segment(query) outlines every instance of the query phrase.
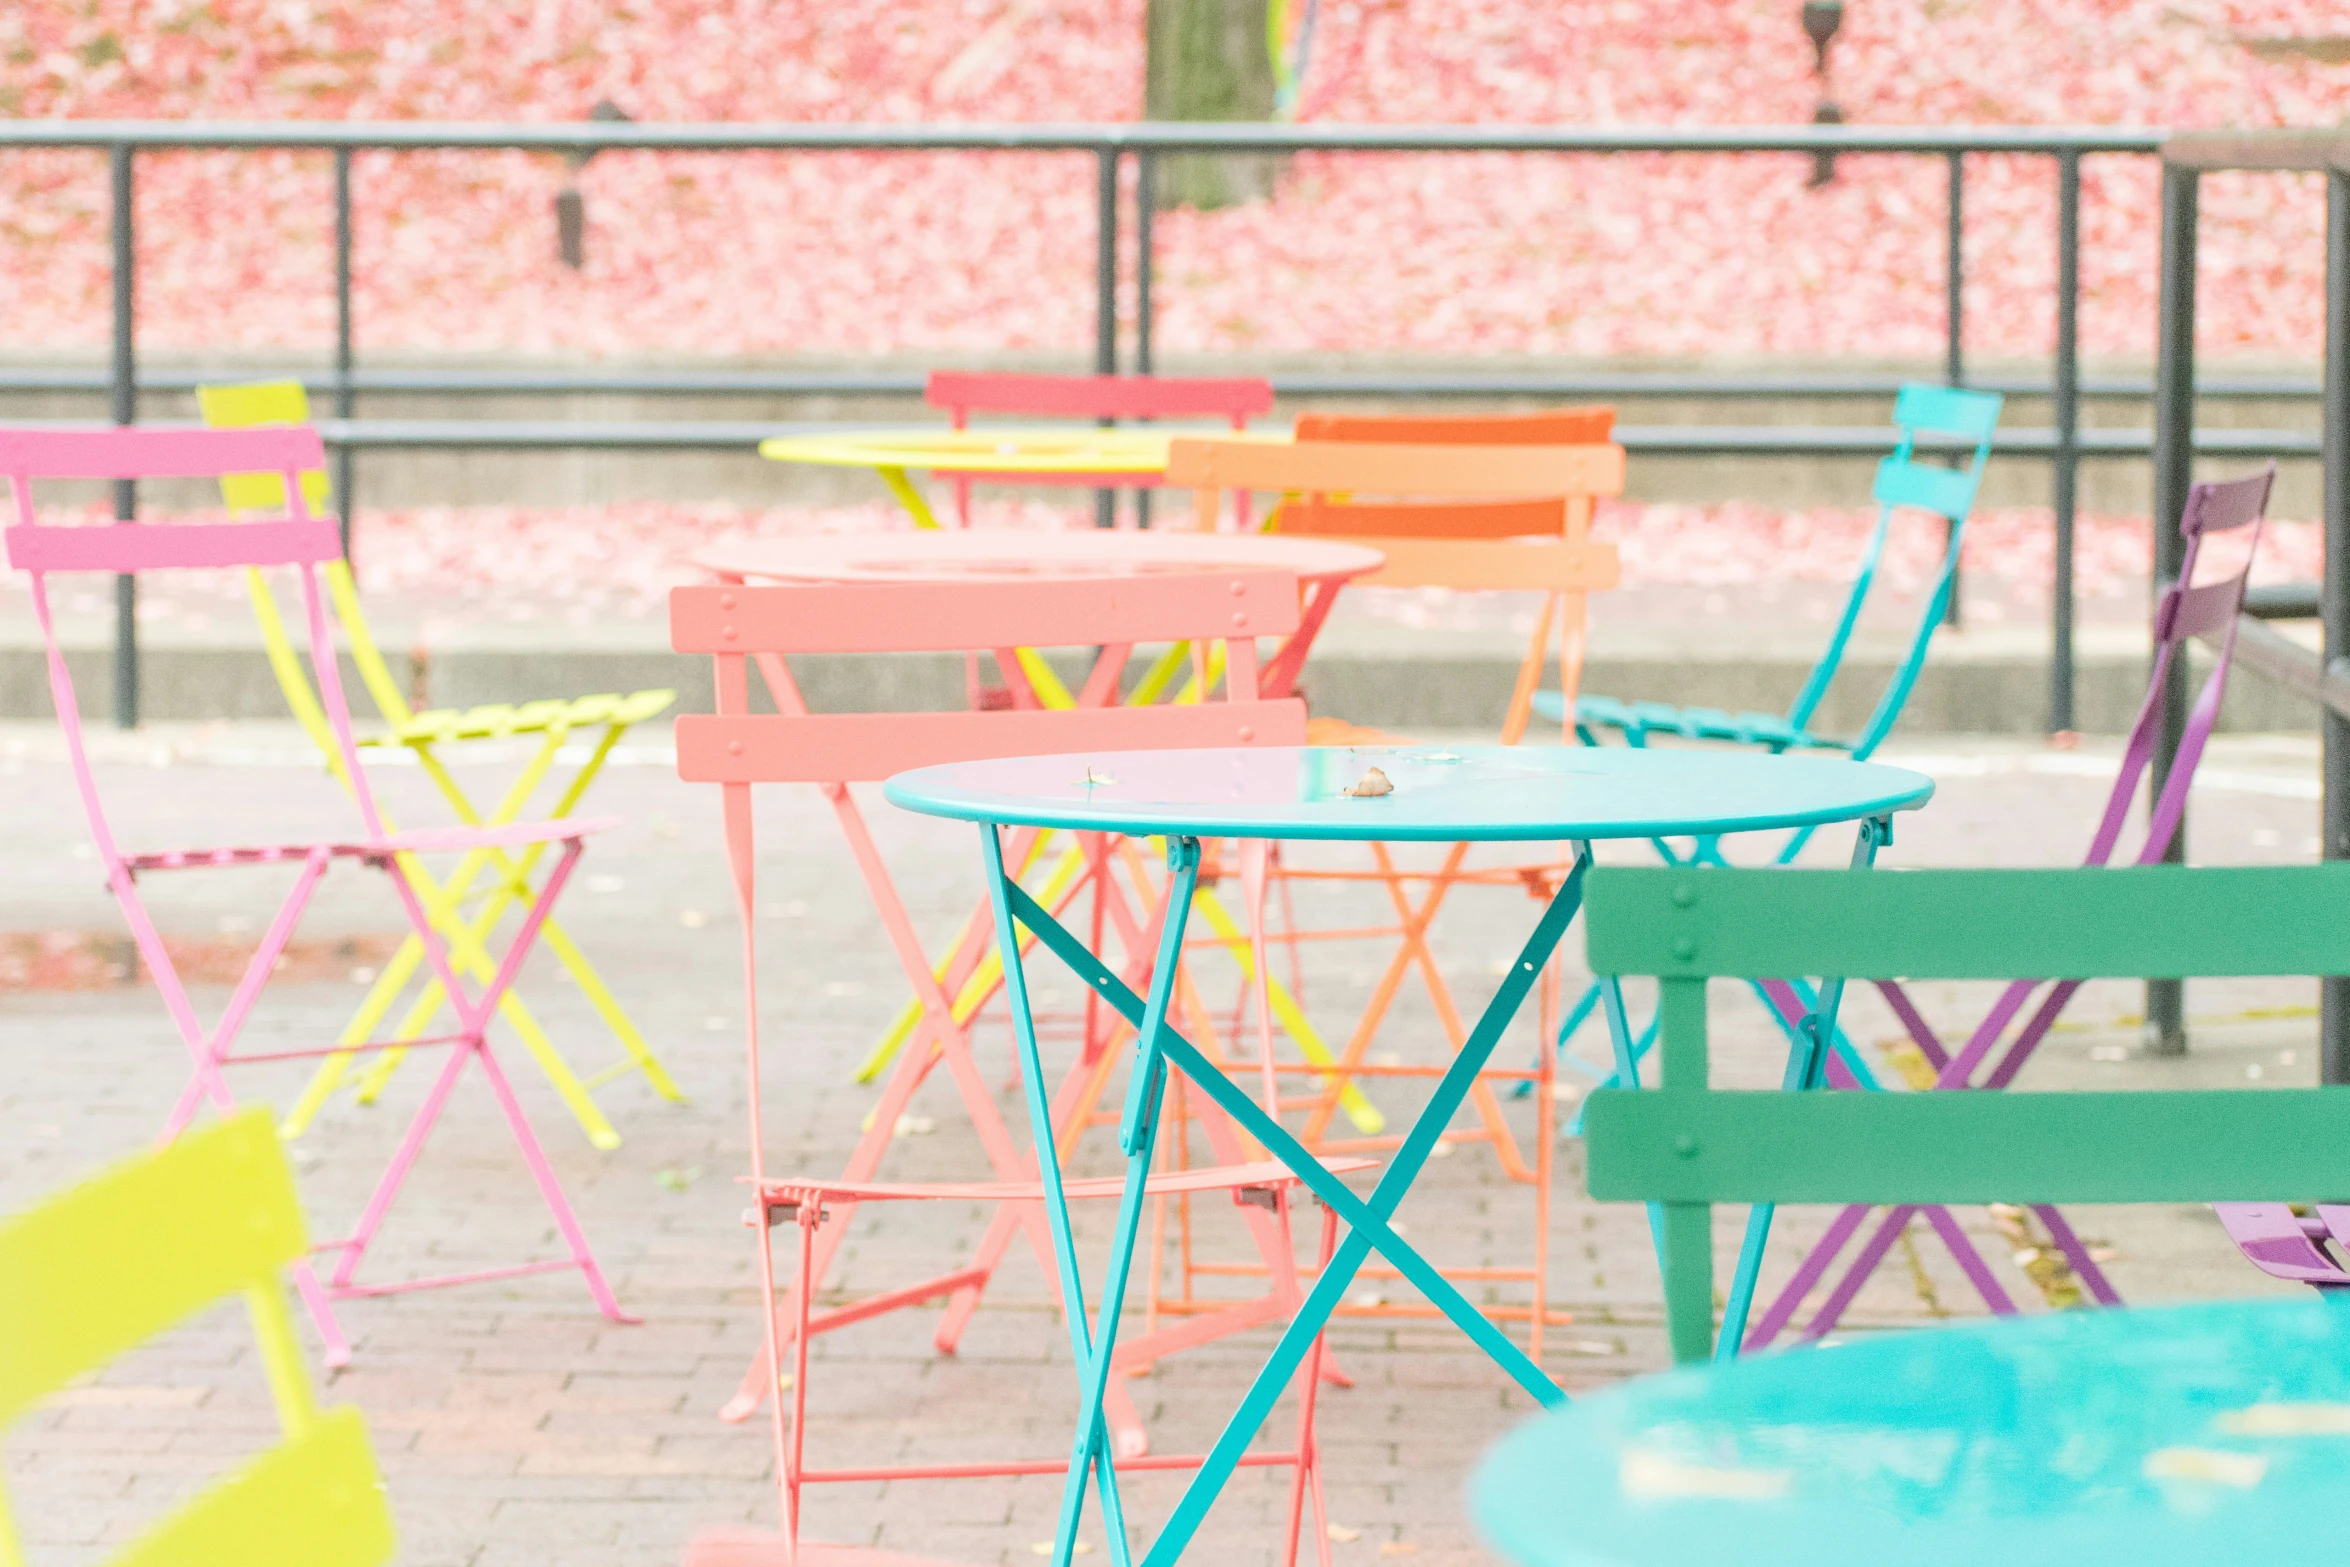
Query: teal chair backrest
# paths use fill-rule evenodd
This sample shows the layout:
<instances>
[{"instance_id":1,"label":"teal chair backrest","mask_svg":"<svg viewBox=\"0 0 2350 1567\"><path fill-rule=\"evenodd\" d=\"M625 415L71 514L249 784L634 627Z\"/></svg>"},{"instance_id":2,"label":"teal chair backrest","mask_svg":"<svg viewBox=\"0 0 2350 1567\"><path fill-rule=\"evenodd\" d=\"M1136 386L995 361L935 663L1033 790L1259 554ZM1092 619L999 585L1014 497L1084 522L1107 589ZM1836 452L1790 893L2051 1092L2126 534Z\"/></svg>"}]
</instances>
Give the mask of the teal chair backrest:
<instances>
[{"instance_id":1,"label":"teal chair backrest","mask_svg":"<svg viewBox=\"0 0 2350 1567\"><path fill-rule=\"evenodd\" d=\"M1893 417L1899 433L1896 450L1880 462L1871 494L1879 509L1855 578L1829 644L1787 714L1790 725L1804 730L1832 685L1876 578L1895 511L1907 507L1941 516L1948 525L1946 547L1932 590L1923 603L1905 655L1850 752L1855 759L1866 759L1896 724L1922 669L1934 631L1944 619L1956 579L1965 523L1976 497L2003 404L2000 395L1912 383L1899 389ZM1965 466L1955 468L1918 460L1914 452L1919 437L1928 434L1973 445Z\"/></svg>"},{"instance_id":2,"label":"teal chair backrest","mask_svg":"<svg viewBox=\"0 0 2350 1567\"><path fill-rule=\"evenodd\" d=\"M1662 1081L1659 1090L1595 1092L1584 1113L1589 1190L1596 1200L1661 1202L1666 1301L1675 1358L1700 1361L1712 1353L1711 1203L1831 1204L2296 1201L2350 1194L2350 1088L2052 1093L1747 1092L1708 1087L1707 980L1810 976L1970 980L2350 974L2350 862L2298 867L1904 871L1597 869L1585 889L1591 965L1598 974L1656 976L1660 985Z\"/></svg>"}]
</instances>

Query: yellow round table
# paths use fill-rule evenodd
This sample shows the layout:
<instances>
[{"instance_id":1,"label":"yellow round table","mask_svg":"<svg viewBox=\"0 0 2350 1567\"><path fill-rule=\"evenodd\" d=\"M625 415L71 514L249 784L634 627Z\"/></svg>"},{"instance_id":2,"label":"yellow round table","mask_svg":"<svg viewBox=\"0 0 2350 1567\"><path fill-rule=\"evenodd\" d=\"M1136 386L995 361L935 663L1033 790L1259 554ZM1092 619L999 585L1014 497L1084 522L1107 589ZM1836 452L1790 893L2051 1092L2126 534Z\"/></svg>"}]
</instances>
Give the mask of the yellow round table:
<instances>
[{"instance_id":1,"label":"yellow round table","mask_svg":"<svg viewBox=\"0 0 2350 1567\"><path fill-rule=\"evenodd\" d=\"M854 430L835 434L777 437L761 443L760 454L769 460L824 466L869 468L876 472L922 529L941 526L918 489L906 477L913 469L956 482L959 501L967 511L968 484L977 476L998 482L1090 488L1156 488L1163 479L1171 437L1188 432L1170 427L1144 430L1075 426L1039 426L980 430L896 429ZM1218 431L1219 438L1248 438Z\"/></svg>"}]
</instances>

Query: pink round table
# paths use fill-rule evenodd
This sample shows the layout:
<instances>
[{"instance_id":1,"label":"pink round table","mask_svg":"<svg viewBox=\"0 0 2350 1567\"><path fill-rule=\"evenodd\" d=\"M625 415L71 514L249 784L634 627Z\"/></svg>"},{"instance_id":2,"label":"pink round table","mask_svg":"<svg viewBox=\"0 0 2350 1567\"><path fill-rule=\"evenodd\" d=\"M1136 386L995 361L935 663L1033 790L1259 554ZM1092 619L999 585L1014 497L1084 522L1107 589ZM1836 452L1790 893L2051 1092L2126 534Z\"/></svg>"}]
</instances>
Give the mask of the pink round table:
<instances>
[{"instance_id":1,"label":"pink round table","mask_svg":"<svg viewBox=\"0 0 2350 1567\"><path fill-rule=\"evenodd\" d=\"M712 546L692 553L691 563L727 581L754 579L811 582L940 580L1008 581L1244 568L1293 570L1306 594L1299 627L1260 673L1260 690L1266 698L1290 695L1307 652L1346 582L1377 569L1385 560L1377 549L1309 537L1167 531L1084 530L1063 532L1002 529L927 530L795 536Z\"/></svg>"}]
</instances>

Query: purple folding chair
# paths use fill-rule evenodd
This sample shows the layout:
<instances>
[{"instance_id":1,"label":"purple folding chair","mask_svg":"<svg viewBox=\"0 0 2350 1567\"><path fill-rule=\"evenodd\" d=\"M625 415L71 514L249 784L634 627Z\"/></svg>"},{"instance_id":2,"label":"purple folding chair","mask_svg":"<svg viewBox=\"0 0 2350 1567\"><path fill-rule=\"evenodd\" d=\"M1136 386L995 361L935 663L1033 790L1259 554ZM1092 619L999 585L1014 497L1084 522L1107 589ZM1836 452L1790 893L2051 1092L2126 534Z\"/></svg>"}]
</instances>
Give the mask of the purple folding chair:
<instances>
[{"instance_id":1,"label":"purple folding chair","mask_svg":"<svg viewBox=\"0 0 2350 1567\"><path fill-rule=\"evenodd\" d=\"M311 1247L335 1257L323 1283L306 1260L291 1271L336 1366L350 1357L330 1301L576 1267L604 1315L626 1322L551 1168L486 1040L486 1027L580 858L585 836L618 824L613 818L388 832L360 766L316 570L343 555L335 520L309 513L300 475L324 467L320 437L306 425L244 428L0 428L0 470L14 495L16 522L4 531L8 563L28 573L58 718L105 876L191 1059L193 1069L162 1134L169 1143L208 1103L225 1116L234 1106L221 1069L242 1062L342 1055L394 1046L359 1044L233 1055L233 1043L324 874L337 859L355 860L386 872L458 1019L455 1033L401 1044L449 1046L450 1054L349 1236ZM319 701L336 743L329 760L358 806L361 830L339 839L130 854L118 848L86 752L69 668L53 629L47 580L51 572L290 566L298 574ZM356 1270L465 1066L478 1062L569 1252L565 1257L465 1273L384 1283L358 1283ZM260 864L298 866L298 875L213 1029L204 1028L140 894L140 879L166 872ZM221 524L37 526L31 486L38 479L220 478L250 471L280 475L289 514L281 520ZM560 842L561 856L478 995L460 986L449 942L479 937L438 902L437 886L414 866L414 855L522 848Z\"/></svg>"},{"instance_id":2,"label":"purple folding chair","mask_svg":"<svg viewBox=\"0 0 2350 1567\"><path fill-rule=\"evenodd\" d=\"M2227 1233L2252 1264L2274 1277L2312 1285L2322 1291L2350 1286L2350 1205L2317 1204L2306 1215L2283 1203L2218 1203L2213 1207Z\"/></svg>"},{"instance_id":3,"label":"purple folding chair","mask_svg":"<svg viewBox=\"0 0 2350 1567\"><path fill-rule=\"evenodd\" d=\"M2178 584L2166 591L2154 614L2155 651L2149 687L2127 741L2121 767L2083 863L2093 868L2109 864L2157 743L2164 678L2184 643L2200 634L2219 632L2218 658L2191 712L2178 750L2150 814L2147 834L2134 863L2147 866L2161 861L2178 831L2194 773L2219 712L2235 646L2235 630L2275 471L2273 463L2260 475L2192 486L2180 525L2187 546ZM1876 986L1936 1075L1931 1091L2006 1088L2025 1064L2082 982L2025 980L2010 984L1963 1046L1953 1052L1933 1031L1897 981L1877 981ZM1832 1330L1868 1278L1914 1218L1923 1214L1990 1310L2011 1315L2018 1309L1945 1206L1901 1205L1888 1210L1800 1335L1815 1340ZM1844 1208L1742 1342L1748 1351L1768 1345L1784 1330L1874 1210L1857 1205ZM2119 1305L2121 1300L2063 1214L2053 1205L2031 1206L2089 1294L2102 1305ZM2225 579L2192 586L2199 550L2208 534L2252 526L2241 569ZM2046 995L2002 1052L2001 1038L2044 984ZM1987 1077L1977 1075L1997 1055Z\"/></svg>"}]
</instances>

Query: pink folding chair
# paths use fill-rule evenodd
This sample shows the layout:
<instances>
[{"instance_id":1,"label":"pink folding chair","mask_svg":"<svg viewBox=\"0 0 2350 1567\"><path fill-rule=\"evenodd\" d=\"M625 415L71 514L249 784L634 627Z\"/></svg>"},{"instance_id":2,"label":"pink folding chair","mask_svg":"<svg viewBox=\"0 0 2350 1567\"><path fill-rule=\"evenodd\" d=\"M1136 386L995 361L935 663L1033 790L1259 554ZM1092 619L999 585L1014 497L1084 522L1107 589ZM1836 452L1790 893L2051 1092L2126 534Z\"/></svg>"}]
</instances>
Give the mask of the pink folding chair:
<instances>
[{"instance_id":1,"label":"pink folding chair","mask_svg":"<svg viewBox=\"0 0 2350 1567\"><path fill-rule=\"evenodd\" d=\"M2274 464L2258 475L2192 486L2180 525L2187 546L2178 584L2166 592L2154 613L2154 672L2124 750L2119 772L2082 864L2091 868L2110 864L2157 743L2166 670L2187 642L2210 633L2220 637L2217 657L2191 713L2159 794L2150 803L2147 833L2133 863L2151 865L2162 861L2179 829L2192 780L2220 710L2234 653L2236 628L2275 473ZM1930 1091L2000 1090L2009 1086L2055 1023L2083 981L2013 981L1965 1041L1954 1048L1938 1036L1899 983L1888 980L1874 982L1933 1074ZM2013 1314L2017 1308L1946 1207L1926 1203L1889 1209L1801 1333L1814 1340L1831 1331L1869 1278L1915 1217L1924 1216L1987 1306L1996 1314ZM1747 1350L1765 1346L1785 1330L1873 1210L1856 1204L1842 1210L1744 1340ZM2030 1206L2090 1297L2102 1305L2120 1305L2120 1297L2061 1211L2051 1204ZM2196 562L2211 535L2249 527L2240 565L2224 578L2195 584ZM1736 1343L1743 1316L1742 1291L1734 1289L1724 1335ZM2042 1000L2003 1048L2001 1039L2045 984ZM2257 1214L2243 1222L2254 1239L2280 1240ZM1750 1279L1757 1257L1741 1261L1741 1275ZM2263 1212L2279 1205L2244 1205ZM2219 1205L2224 1220L2235 1205Z\"/></svg>"},{"instance_id":2,"label":"pink folding chair","mask_svg":"<svg viewBox=\"0 0 2350 1567\"><path fill-rule=\"evenodd\" d=\"M162 1141L173 1140L207 1102L224 1115L234 1106L222 1070L229 1065L390 1049L389 1043L235 1054L234 1041L330 863L350 859L385 871L456 1013L456 1032L407 1044L447 1046L451 1051L349 1236L311 1248L337 1257L324 1284L306 1261L293 1274L335 1364L347 1363L350 1351L330 1306L332 1300L576 1268L605 1316L627 1321L491 1049L485 1030L581 855L586 835L618 824L611 818L388 833L360 766L320 591L317 568L342 556L335 520L309 514L299 475L323 467L323 444L310 426L229 430L192 428L0 429L0 465L15 498L16 522L4 535L9 564L28 573L58 718L106 877L192 1060L192 1073L168 1120ZM47 577L57 571L135 572L166 568L293 567L300 582L319 697L336 742L332 763L358 806L363 832L347 839L125 854L108 823L85 747L69 667L52 625ZM570 1251L567 1258L389 1283L356 1283L357 1269L461 1074L477 1061ZM203 1027L140 895L139 877L168 871L258 864L298 865L298 875L213 1029ZM465 927L433 916L415 855L516 849L560 841L562 857L480 992L462 987L442 932ZM253 472L278 473L290 502L282 520L217 524L76 526L37 525L32 495L33 481L210 478Z\"/></svg>"},{"instance_id":3,"label":"pink folding chair","mask_svg":"<svg viewBox=\"0 0 2350 1567\"><path fill-rule=\"evenodd\" d=\"M922 949L848 787L920 765L1000 756L1073 754L1134 749L1303 743L1303 702L1259 698L1256 637L1294 630L1299 611L1295 578L1284 572L1205 572L1086 579L676 588L671 599L673 647L716 657L716 715L680 717L676 732L681 777L723 786L726 850L742 918L753 1189L768 1337L729 1414L755 1410L790 1356L790 1403L772 1416L785 1538L795 1550L803 1485L828 1481L1060 1472L1066 1458L822 1471L803 1466L808 1337L943 1295L950 1303L933 1342L950 1353L994 1268L1017 1234L1027 1234L1048 1279L1061 1273L1043 1223L1036 1153L1013 1145L949 999L958 972L941 977ZM833 805L924 1013L921 1031L899 1055L866 1131L841 1178L769 1175L761 1116L752 784L817 783ZM1011 681L1022 682L1012 647L1101 646L1076 708L1046 709L1032 700L1002 712L810 714L784 655L993 649ZM1300 1302L1288 1207L1294 1183L1279 1164L1247 1160L1228 1122L1207 1127L1221 1164L1153 1177L1156 1194L1230 1193L1273 1275L1266 1296L1123 1343L1115 1364L1126 1372L1180 1348L1293 1314ZM995 1217L969 1265L817 1313L810 1301L860 1204L927 1200L994 1204ZM874 1179L897 1122L925 1078L942 1063L953 1078L994 1173L993 1181L908 1184ZM1225 700L1180 705L1118 706L1118 681L1134 643L1149 641L1225 644ZM1166 919L1164 900L1143 920L1110 895L1118 846L1100 834L1076 835L1096 902L1097 947L1104 919L1117 919L1131 975L1145 978ZM1112 1023L1102 1021L1054 1094L1055 1155L1066 1155L1114 1061ZM1119 1463L1179 1468L1197 1458L1143 1456L1146 1443L1121 1374L1112 1374ZM1308 1387L1296 1447L1254 1461L1294 1465L1299 1493L1320 1502ZM797 1224L799 1262L791 1288L777 1284L770 1227ZM773 716L750 711L749 667L756 663L775 703ZM1072 1182L1072 1194L1116 1196L1117 1182ZM981 918L973 949L993 946L992 927ZM1014 864L1027 858L1034 836L1009 847ZM730 1560L717 1542L695 1559ZM1325 1221L1323 1256L1335 1239Z\"/></svg>"},{"instance_id":4,"label":"pink folding chair","mask_svg":"<svg viewBox=\"0 0 2350 1567\"><path fill-rule=\"evenodd\" d=\"M1067 375L939 370L930 373L924 402L947 413L955 430L964 430L972 413L1089 420L1223 418L1235 432L1245 431L1250 418L1270 413L1275 398L1269 380L1252 377L1205 378L1105 375ZM990 481L1095 486L1107 484L1147 491L1162 482L1154 476L1057 474L1028 476L989 475ZM959 526L970 527L971 474L942 473L954 486Z\"/></svg>"}]
</instances>

